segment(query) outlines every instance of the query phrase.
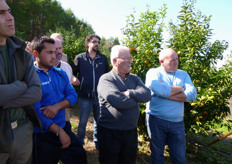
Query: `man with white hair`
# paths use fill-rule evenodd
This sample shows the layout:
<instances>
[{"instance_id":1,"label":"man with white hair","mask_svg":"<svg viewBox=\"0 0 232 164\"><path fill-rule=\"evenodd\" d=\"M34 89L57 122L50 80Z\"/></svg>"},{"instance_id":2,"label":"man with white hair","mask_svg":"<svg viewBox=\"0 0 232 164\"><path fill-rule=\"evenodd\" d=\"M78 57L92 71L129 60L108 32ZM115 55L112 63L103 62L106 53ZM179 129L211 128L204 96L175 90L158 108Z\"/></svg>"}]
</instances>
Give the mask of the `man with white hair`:
<instances>
[{"instance_id":1,"label":"man with white hair","mask_svg":"<svg viewBox=\"0 0 232 164\"><path fill-rule=\"evenodd\" d=\"M138 143L137 138L137 122L140 114L139 103L143 103L148 102L151 98L150 90L144 84L139 77L134 74L129 73L131 66L133 58L130 54L129 48L119 45L115 45L117 46L112 47L111 54L111 62L114 68L108 73L102 75L99 81L98 90L98 94L100 106L100 116L98 122L98 128L99 158L101 164L116 164L120 163L131 164L136 164L137 146Z\"/></svg>"},{"instance_id":2,"label":"man with white hair","mask_svg":"<svg viewBox=\"0 0 232 164\"><path fill-rule=\"evenodd\" d=\"M157 68L153 68L148 71L146 75L146 86L150 88L152 93L152 97L151 101L147 105L146 109L147 117L147 123L148 133L150 138L151 160L152 164L160 163L164 163L164 149L166 142L168 145L170 150L170 154L173 163L178 164L187 164L186 154L186 150L185 130L183 117L184 115L184 102L189 101L196 99L197 92L187 72L178 69L178 56L174 50L170 48L168 48L161 51L159 57L160 62L161 66Z\"/></svg>"},{"instance_id":3,"label":"man with white hair","mask_svg":"<svg viewBox=\"0 0 232 164\"><path fill-rule=\"evenodd\" d=\"M58 33L54 33L49 37L55 40L57 39L61 41L61 45L63 42L63 37ZM66 54L62 53L61 60L67 63L68 63L68 58Z\"/></svg>"}]
</instances>

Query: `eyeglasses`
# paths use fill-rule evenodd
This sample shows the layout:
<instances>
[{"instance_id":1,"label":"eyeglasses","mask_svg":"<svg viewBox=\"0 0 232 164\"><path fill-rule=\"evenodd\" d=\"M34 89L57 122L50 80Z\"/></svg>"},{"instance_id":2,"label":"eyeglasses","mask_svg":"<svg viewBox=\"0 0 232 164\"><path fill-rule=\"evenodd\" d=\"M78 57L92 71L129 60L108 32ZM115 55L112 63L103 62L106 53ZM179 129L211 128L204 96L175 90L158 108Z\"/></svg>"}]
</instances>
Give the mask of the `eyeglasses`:
<instances>
[{"instance_id":1,"label":"eyeglasses","mask_svg":"<svg viewBox=\"0 0 232 164\"><path fill-rule=\"evenodd\" d=\"M133 61L135 59L132 57L117 57L117 58L128 61Z\"/></svg>"},{"instance_id":2,"label":"eyeglasses","mask_svg":"<svg viewBox=\"0 0 232 164\"><path fill-rule=\"evenodd\" d=\"M96 43L100 44L100 41L96 40L91 40L92 43L96 44Z\"/></svg>"}]
</instances>

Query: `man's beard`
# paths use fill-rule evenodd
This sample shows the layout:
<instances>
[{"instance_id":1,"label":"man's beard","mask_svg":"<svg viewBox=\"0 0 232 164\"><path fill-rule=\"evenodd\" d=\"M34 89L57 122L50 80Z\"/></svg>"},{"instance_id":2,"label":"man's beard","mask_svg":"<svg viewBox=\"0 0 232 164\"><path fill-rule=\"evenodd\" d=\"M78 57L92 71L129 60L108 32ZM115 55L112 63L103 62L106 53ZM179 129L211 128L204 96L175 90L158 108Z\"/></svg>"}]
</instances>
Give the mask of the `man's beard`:
<instances>
[{"instance_id":1,"label":"man's beard","mask_svg":"<svg viewBox=\"0 0 232 164\"><path fill-rule=\"evenodd\" d=\"M97 52L98 52L98 46L94 46L96 47L93 47L92 51Z\"/></svg>"},{"instance_id":2,"label":"man's beard","mask_svg":"<svg viewBox=\"0 0 232 164\"><path fill-rule=\"evenodd\" d=\"M57 60L61 60L62 56L62 53L56 53L56 58Z\"/></svg>"}]
</instances>

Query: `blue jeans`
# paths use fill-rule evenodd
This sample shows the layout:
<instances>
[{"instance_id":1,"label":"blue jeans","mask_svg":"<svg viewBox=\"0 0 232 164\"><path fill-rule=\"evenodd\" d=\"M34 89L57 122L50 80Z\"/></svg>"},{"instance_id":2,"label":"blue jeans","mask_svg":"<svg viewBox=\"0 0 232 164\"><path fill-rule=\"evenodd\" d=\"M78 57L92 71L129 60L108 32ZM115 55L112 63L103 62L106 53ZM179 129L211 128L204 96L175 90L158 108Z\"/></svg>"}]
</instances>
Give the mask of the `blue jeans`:
<instances>
[{"instance_id":1,"label":"blue jeans","mask_svg":"<svg viewBox=\"0 0 232 164\"><path fill-rule=\"evenodd\" d=\"M105 128L99 125L98 126L98 133L99 153L99 159L101 164L134 164L136 163L137 149L138 142L137 137L137 128L127 131L116 130L110 129Z\"/></svg>"},{"instance_id":2,"label":"blue jeans","mask_svg":"<svg viewBox=\"0 0 232 164\"><path fill-rule=\"evenodd\" d=\"M98 147L97 132L97 121L99 117L100 113L100 108L98 98L85 98L79 97L79 103L80 117L78 129L78 135L77 135L81 140L84 145L84 140L86 132L86 126L92 109L93 109L94 123L94 138L95 146Z\"/></svg>"},{"instance_id":3,"label":"blue jeans","mask_svg":"<svg viewBox=\"0 0 232 164\"><path fill-rule=\"evenodd\" d=\"M185 164L187 163L186 152L186 145L185 130L184 121L178 122L172 122L160 119L154 116L147 114L147 120L146 118L147 124L148 132L150 139L151 159L151 164L163 164L165 163L164 158L164 152L165 144L169 145L171 159L173 164Z\"/></svg>"}]
</instances>

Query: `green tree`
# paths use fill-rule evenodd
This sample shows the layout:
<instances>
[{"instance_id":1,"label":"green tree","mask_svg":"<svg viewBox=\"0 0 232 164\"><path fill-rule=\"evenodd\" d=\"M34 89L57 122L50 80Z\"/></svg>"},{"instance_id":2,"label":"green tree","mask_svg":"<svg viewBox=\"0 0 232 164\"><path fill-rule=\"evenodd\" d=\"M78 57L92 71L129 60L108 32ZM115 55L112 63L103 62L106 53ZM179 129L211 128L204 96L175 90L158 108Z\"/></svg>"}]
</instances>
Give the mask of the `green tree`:
<instances>
[{"instance_id":1,"label":"green tree","mask_svg":"<svg viewBox=\"0 0 232 164\"><path fill-rule=\"evenodd\" d=\"M18 36L24 40L32 40L34 37L44 35L49 35L49 31L56 31L61 28L67 31L73 31L76 36L81 37L86 37L89 33L93 33L93 30L91 26L82 20L79 20L73 13L70 9L64 10L59 2L55 0L6 0L12 10L14 18L15 16L16 34Z\"/></svg>"},{"instance_id":2,"label":"green tree","mask_svg":"<svg viewBox=\"0 0 232 164\"><path fill-rule=\"evenodd\" d=\"M219 41L217 40L212 43L210 41L212 34L212 29L210 29L210 20L211 16L204 16L200 11L196 11L194 7L195 1L189 2L186 0L184 0L183 4L179 13L178 20L178 24L170 23L170 32L171 36L170 43L170 47L175 49L179 57L179 68L184 70L188 72L198 90L198 94L197 99L192 102L185 102L185 121L186 129L192 131L197 132L201 131L206 132L204 128L208 129L212 122L213 121L219 121L223 118L228 115L229 108L228 107L228 100L231 95L231 91L227 90L231 87L231 83L228 83L228 76L222 72L223 70L218 71L215 65L219 59L223 59L223 52L228 48L228 43L224 41Z\"/></svg>"},{"instance_id":3,"label":"green tree","mask_svg":"<svg viewBox=\"0 0 232 164\"><path fill-rule=\"evenodd\" d=\"M146 73L150 67L156 67L159 65L158 54L160 51L163 38L162 39L162 34L164 26L164 19L166 15L166 5L163 5L158 12L155 11L153 12L148 9L146 12L140 14L140 17L137 21L133 14L129 15L127 20L127 24L125 28L123 28L123 33L125 36L123 39L123 43L130 48L131 55L135 58L132 64L131 72L137 74L144 82ZM146 129L144 124L145 120L145 104L140 104L140 109L141 113L138 125L140 134L146 134Z\"/></svg>"},{"instance_id":4,"label":"green tree","mask_svg":"<svg viewBox=\"0 0 232 164\"><path fill-rule=\"evenodd\" d=\"M107 40L104 36L103 38L102 36L100 46L99 48L100 52L106 55L109 63L111 65L110 59L110 55L111 49L114 45L120 45L119 39L117 37L115 38L111 37L108 39Z\"/></svg>"},{"instance_id":5,"label":"green tree","mask_svg":"<svg viewBox=\"0 0 232 164\"><path fill-rule=\"evenodd\" d=\"M69 63L72 65L74 59L76 55L82 52L86 51L85 43L85 39L88 34L92 34L93 32L94 31L90 28L81 28L77 33L76 28L75 28L71 26L71 29L69 30L67 30L63 28L56 28L56 31L50 31L49 34L50 32L49 36L53 33L58 33L62 35L63 37L63 51L68 57Z\"/></svg>"},{"instance_id":6,"label":"green tree","mask_svg":"<svg viewBox=\"0 0 232 164\"><path fill-rule=\"evenodd\" d=\"M227 117L229 111L228 102L231 92L232 84L230 79L231 73L230 66L228 65L218 70L217 70L215 65L219 59L223 59L223 53L227 48L229 44L225 41L219 41L217 40L212 43L210 41L212 34L212 29L210 29L210 20L211 16L204 16L200 11L196 11L194 7L195 1L188 2L187 0L184 0L179 14L177 23L170 22L168 29L170 30L169 47L174 49L177 53L179 57L179 68L188 72L192 80L198 91L197 99L192 102L185 102L185 122L187 131L200 132L206 132L206 129L212 125L212 121L221 121L226 115ZM123 31L124 36L123 43L130 47L131 53L135 57L132 67L131 72L137 74L144 81L146 73L150 67L158 67L160 64L158 58L158 54L161 50L161 46L164 41L162 34L164 26L163 20L166 14L166 5L165 5L157 12L151 12L149 9L145 12L140 14L140 17L137 21L132 13L128 18L127 24ZM138 125L140 134L144 134L144 104L141 104L141 116Z\"/></svg>"}]
</instances>

